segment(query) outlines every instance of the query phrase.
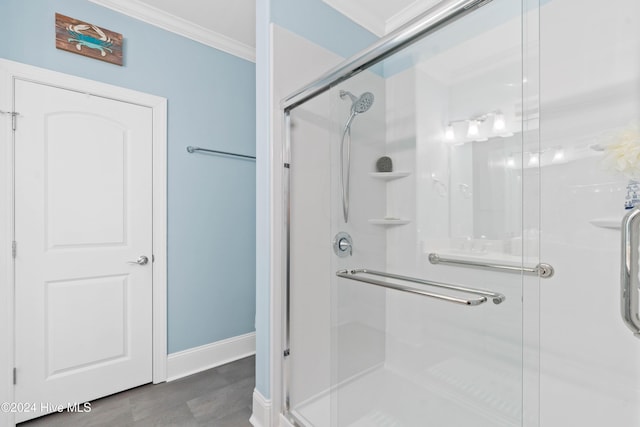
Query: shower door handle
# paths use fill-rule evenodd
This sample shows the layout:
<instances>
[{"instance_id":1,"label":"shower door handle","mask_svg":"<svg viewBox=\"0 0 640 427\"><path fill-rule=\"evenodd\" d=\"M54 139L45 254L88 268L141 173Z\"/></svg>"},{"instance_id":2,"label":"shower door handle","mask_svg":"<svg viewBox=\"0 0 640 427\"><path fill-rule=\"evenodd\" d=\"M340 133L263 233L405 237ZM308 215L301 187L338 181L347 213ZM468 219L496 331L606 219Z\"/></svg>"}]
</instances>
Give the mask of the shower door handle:
<instances>
[{"instance_id":1,"label":"shower door handle","mask_svg":"<svg viewBox=\"0 0 640 427\"><path fill-rule=\"evenodd\" d=\"M621 272L621 312L624 322L636 337L640 337L639 295L640 293L639 287L640 283L639 275L640 235L640 208L634 208L623 218L621 228L622 243Z\"/></svg>"}]
</instances>

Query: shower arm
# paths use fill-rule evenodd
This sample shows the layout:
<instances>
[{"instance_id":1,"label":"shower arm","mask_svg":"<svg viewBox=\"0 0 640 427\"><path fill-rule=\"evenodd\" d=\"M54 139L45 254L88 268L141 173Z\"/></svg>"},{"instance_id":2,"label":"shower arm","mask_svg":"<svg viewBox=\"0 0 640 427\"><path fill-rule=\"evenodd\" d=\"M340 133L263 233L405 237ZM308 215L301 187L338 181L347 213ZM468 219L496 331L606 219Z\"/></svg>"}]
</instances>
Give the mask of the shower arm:
<instances>
[{"instance_id":1,"label":"shower arm","mask_svg":"<svg viewBox=\"0 0 640 427\"><path fill-rule=\"evenodd\" d=\"M640 208L634 208L623 218L621 228L622 243L621 272L621 314L625 323L635 336L640 338L639 296L640 292L639 288L640 284L639 273L640 268L639 263L640 247Z\"/></svg>"}]
</instances>

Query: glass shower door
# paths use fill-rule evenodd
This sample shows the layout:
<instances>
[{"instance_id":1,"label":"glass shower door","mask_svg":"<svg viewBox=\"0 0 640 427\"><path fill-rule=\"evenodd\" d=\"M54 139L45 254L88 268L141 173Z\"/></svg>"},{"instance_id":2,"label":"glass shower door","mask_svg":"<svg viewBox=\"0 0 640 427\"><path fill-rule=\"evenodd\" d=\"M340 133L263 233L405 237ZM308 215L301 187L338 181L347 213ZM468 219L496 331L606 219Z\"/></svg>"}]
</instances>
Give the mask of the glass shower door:
<instances>
[{"instance_id":1,"label":"glass shower door","mask_svg":"<svg viewBox=\"0 0 640 427\"><path fill-rule=\"evenodd\" d=\"M479 427L640 426L640 277L640 160L640 100L640 3L634 0L606 2L494 0L375 63L287 110L290 154L289 238L285 364L285 413L295 426L333 427L468 426Z\"/></svg>"},{"instance_id":2,"label":"glass shower door","mask_svg":"<svg viewBox=\"0 0 640 427\"><path fill-rule=\"evenodd\" d=\"M536 380L537 354L525 349L525 339L535 348L537 295L525 294L525 285L539 289L538 214L528 206L537 206L538 143L536 75L522 71L532 46L523 46L523 38L531 37L524 23L537 17L537 8L523 12L521 2L497 0L431 35L323 94L330 104L334 133L327 142L331 147L331 236L336 250L331 255L331 349L330 426L464 426L484 427L533 425L537 420Z\"/></svg>"},{"instance_id":3,"label":"glass shower door","mask_svg":"<svg viewBox=\"0 0 640 427\"><path fill-rule=\"evenodd\" d=\"M593 427L604 426L640 426L640 340L633 333L639 329L627 327L620 311L638 322L638 223L622 226L624 216L638 207L640 158L635 154L640 148L640 2L633 0L617 0L614 7L594 1L565 0L561 2L549 2L540 8L541 30L541 135L541 254L556 266L558 273L552 284L541 286L541 388L541 426L553 426L567 424ZM630 269L628 287L621 288L621 264ZM623 234L626 230L631 239L626 243Z\"/></svg>"},{"instance_id":4,"label":"glass shower door","mask_svg":"<svg viewBox=\"0 0 640 427\"><path fill-rule=\"evenodd\" d=\"M285 413L294 425L321 427L433 426L516 427L538 425L538 293L540 281L554 273L539 260L539 165L537 8L534 3L495 0L287 111L289 159L289 229L285 366Z\"/></svg>"}]
</instances>

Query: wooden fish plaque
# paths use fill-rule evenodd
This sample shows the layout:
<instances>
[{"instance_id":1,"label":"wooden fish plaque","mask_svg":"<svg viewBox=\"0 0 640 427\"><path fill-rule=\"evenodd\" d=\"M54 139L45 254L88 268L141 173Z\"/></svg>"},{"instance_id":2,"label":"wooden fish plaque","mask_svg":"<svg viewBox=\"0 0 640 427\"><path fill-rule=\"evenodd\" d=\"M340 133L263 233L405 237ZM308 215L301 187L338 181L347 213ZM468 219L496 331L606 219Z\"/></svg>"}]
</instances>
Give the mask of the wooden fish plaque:
<instances>
[{"instance_id":1,"label":"wooden fish plaque","mask_svg":"<svg viewBox=\"0 0 640 427\"><path fill-rule=\"evenodd\" d=\"M93 24L81 21L56 13L55 18L56 40L56 48L122 66L123 64L123 51L122 47L123 39L123 35L97 26Z\"/></svg>"}]
</instances>

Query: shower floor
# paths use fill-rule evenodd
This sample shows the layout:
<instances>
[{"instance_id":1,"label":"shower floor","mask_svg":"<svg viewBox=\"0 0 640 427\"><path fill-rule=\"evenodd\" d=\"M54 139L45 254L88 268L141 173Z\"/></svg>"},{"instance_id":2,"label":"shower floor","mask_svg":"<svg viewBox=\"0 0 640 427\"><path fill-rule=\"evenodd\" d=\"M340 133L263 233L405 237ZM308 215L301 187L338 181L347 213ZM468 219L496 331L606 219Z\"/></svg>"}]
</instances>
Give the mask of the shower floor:
<instances>
[{"instance_id":1,"label":"shower floor","mask_svg":"<svg viewBox=\"0 0 640 427\"><path fill-rule=\"evenodd\" d=\"M457 358L445 361L409 378L390 368L382 366L338 386L333 391L299 406L291 413L308 426L319 427L339 426L344 427L444 427L512 427L521 426L521 373L514 369L506 375L504 369L494 370L487 366L479 366L467 360Z\"/></svg>"}]
</instances>

